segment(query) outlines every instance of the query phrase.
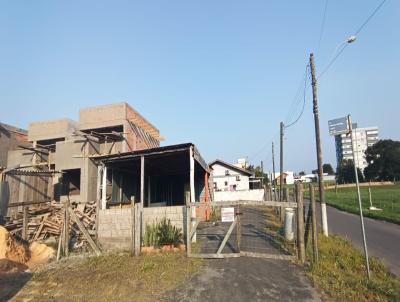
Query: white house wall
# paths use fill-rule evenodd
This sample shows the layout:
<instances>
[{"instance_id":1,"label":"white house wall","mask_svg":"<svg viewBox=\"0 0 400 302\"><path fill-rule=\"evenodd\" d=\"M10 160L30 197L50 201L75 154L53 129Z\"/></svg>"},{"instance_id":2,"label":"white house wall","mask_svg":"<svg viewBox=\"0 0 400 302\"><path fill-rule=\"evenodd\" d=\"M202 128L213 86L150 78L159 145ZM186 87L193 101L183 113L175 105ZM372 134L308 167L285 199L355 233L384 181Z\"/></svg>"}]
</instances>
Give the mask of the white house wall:
<instances>
[{"instance_id":1,"label":"white house wall","mask_svg":"<svg viewBox=\"0 0 400 302\"><path fill-rule=\"evenodd\" d=\"M217 190L225 191L229 191L231 186L236 185L236 191L249 190L249 176L242 174L237 171L218 164L212 165L213 171L213 182L217 184ZM229 171L229 175L225 175L227 170ZM237 176L239 176L239 180L237 180Z\"/></svg>"},{"instance_id":2,"label":"white house wall","mask_svg":"<svg viewBox=\"0 0 400 302\"><path fill-rule=\"evenodd\" d=\"M243 200L258 201L263 201L264 199L264 190L262 189L254 189L256 190L240 191L224 191L214 192L214 195L215 201L239 201Z\"/></svg>"}]
</instances>

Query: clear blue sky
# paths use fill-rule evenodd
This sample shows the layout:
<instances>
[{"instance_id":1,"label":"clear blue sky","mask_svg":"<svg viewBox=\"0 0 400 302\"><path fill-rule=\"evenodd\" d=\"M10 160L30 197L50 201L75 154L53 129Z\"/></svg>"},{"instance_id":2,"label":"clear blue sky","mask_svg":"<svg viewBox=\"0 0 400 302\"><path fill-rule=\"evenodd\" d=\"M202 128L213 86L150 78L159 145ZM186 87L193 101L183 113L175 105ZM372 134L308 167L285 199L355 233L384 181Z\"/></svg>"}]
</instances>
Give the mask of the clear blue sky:
<instances>
[{"instance_id":1,"label":"clear blue sky","mask_svg":"<svg viewBox=\"0 0 400 302\"><path fill-rule=\"evenodd\" d=\"M231 161L247 156L255 164L264 159L266 170L271 170L270 142L273 138L278 143L279 121L285 120L304 72L309 53L317 49L325 1L96 1L0 1L0 121L25 128L30 121L66 117L77 119L79 108L126 100L159 128L166 140L163 144L195 142L207 161L219 158ZM324 160L335 166L334 141L327 133L327 120L351 113L360 126L379 126L381 138L400 139L398 120L400 109L399 87L400 53L400 1L388 0L366 27L319 82L319 94ZM317 71L321 71L330 59L337 45L356 30L381 1L334 1L330 0L328 6L324 32L316 59ZM309 171L316 167L313 120L310 92L308 88L305 112L300 121L286 131L285 148L285 169Z\"/></svg>"}]
</instances>

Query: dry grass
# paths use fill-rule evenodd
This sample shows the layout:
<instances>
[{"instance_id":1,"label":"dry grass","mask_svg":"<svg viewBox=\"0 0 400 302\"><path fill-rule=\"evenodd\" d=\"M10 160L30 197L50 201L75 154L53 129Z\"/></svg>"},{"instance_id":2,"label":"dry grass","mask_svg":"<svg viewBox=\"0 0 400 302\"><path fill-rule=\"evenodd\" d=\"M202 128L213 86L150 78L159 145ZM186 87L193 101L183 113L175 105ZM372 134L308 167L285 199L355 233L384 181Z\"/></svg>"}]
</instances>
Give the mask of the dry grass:
<instances>
[{"instance_id":1,"label":"dry grass","mask_svg":"<svg viewBox=\"0 0 400 302\"><path fill-rule=\"evenodd\" d=\"M370 258L371 278L369 282L366 277L365 261L362 253L360 252L348 241L336 236L327 237L319 235L319 263L310 267L308 273L316 286L328 296L327 301L400 301L400 279L390 274L381 261L375 258ZM307 252L310 260L312 258L311 243Z\"/></svg>"},{"instance_id":2,"label":"dry grass","mask_svg":"<svg viewBox=\"0 0 400 302\"><path fill-rule=\"evenodd\" d=\"M145 255L138 257L131 257L126 252L117 254L108 254L98 257L84 258L80 257L68 259L49 266L43 270L35 273L32 278L15 297L13 301L21 301L25 299L33 301L154 301L166 291L173 288L197 271L201 265L201 260L187 258L183 253L165 253L149 255Z\"/></svg>"}]
</instances>

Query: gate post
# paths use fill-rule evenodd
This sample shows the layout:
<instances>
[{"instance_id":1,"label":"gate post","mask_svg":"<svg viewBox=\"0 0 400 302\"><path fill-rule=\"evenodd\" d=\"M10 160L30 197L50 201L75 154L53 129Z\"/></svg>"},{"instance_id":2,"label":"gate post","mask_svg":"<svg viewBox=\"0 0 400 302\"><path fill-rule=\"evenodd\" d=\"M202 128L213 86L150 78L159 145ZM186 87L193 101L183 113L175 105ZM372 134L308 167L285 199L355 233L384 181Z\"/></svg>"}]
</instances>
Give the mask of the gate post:
<instances>
[{"instance_id":1,"label":"gate post","mask_svg":"<svg viewBox=\"0 0 400 302\"><path fill-rule=\"evenodd\" d=\"M304 234L304 217L303 196L302 184L298 183L296 183L296 190L297 212L297 237L298 255L298 259L301 264L305 264L305 255Z\"/></svg>"}]
</instances>

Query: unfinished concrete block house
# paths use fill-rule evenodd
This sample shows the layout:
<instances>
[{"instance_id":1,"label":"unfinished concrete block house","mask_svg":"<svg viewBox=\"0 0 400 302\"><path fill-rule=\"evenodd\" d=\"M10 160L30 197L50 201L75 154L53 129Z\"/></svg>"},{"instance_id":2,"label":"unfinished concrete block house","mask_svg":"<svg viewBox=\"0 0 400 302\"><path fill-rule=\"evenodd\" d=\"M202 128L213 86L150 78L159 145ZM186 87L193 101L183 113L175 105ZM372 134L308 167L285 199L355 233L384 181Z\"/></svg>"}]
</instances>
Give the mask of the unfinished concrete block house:
<instances>
[{"instance_id":1,"label":"unfinished concrete block house","mask_svg":"<svg viewBox=\"0 0 400 302\"><path fill-rule=\"evenodd\" d=\"M9 193L6 201L3 196L1 203L9 203L33 201L39 199L86 203L90 201L98 201L97 233L99 241L104 248L128 248L133 235L131 231L132 219L128 208L133 200L141 205L144 224L167 217L184 231L184 205L188 202L205 201L209 199L209 169L196 147L191 143L160 147L161 136L159 130L129 105L125 102L81 109L78 122L68 119L34 122L29 125L28 140L32 146L9 152L7 169L3 172L8 179Z\"/></svg>"}]
</instances>

